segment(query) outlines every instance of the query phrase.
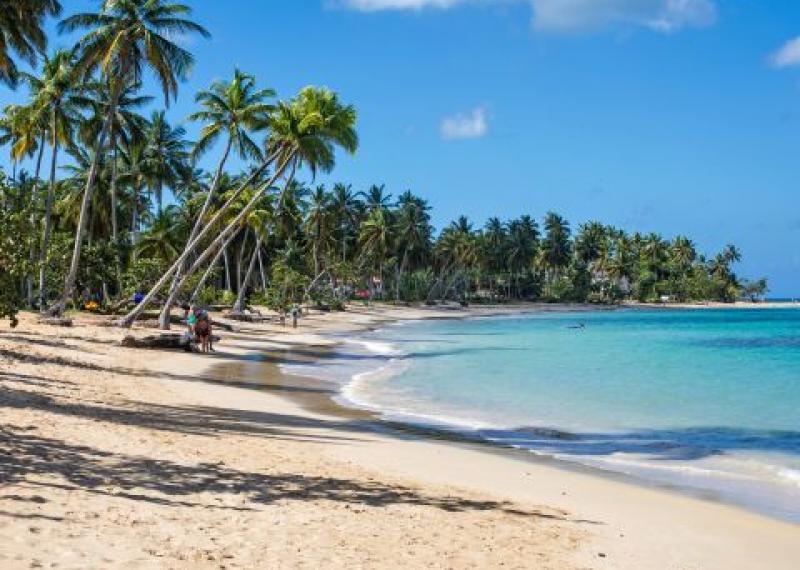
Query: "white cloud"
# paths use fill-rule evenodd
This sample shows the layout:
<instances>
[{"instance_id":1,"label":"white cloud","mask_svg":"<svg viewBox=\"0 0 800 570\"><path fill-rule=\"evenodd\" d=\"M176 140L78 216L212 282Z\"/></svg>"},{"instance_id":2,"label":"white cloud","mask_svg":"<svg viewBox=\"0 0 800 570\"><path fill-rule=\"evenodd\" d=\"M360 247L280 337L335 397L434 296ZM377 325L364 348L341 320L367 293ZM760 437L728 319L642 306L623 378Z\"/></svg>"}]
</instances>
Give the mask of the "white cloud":
<instances>
[{"instance_id":1,"label":"white cloud","mask_svg":"<svg viewBox=\"0 0 800 570\"><path fill-rule=\"evenodd\" d=\"M347 8L367 12L391 10L421 10L427 8L445 9L468 3L493 4L528 3L532 7L534 28L538 30L553 32L577 32L617 25L640 26L663 32L669 32L685 27L701 27L713 24L717 15L716 0L334 0L335 4Z\"/></svg>"},{"instance_id":2,"label":"white cloud","mask_svg":"<svg viewBox=\"0 0 800 570\"><path fill-rule=\"evenodd\" d=\"M487 134L488 130L488 123L484 109L479 107L466 114L459 114L449 117L445 117L442 121L440 127L440 135L446 140L457 140L481 138Z\"/></svg>"},{"instance_id":3,"label":"white cloud","mask_svg":"<svg viewBox=\"0 0 800 570\"><path fill-rule=\"evenodd\" d=\"M772 65L779 68L800 65L800 36L787 42L777 51L770 56L770 61Z\"/></svg>"},{"instance_id":4,"label":"white cloud","mask_svg":"<svg viewBox=\"0 0 800 570\"><path fill-rule=\"evenodd\" d=\"M716 5L713 0L531 0L534 12L534 27L539 30L558 32L571 32L588 30L617 25L629 25L642 26L662 32L670 32L686 26L701 27L713 24L717 14Z\"/></svg>"}]
</instances>

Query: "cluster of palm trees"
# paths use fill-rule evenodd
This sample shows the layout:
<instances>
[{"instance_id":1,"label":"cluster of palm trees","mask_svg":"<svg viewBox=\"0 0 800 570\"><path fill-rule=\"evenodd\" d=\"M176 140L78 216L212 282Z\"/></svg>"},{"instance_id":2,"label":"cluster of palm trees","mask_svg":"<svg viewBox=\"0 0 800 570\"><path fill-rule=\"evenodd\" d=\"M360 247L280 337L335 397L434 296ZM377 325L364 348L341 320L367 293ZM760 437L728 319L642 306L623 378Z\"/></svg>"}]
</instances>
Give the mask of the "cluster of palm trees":
<instances>
[{"instance_id":1,"label":"cluster of palm trees","mask_svg":"<svg viewBox=\"0 0 800 570\"><path fill-rule=\"evenodd\" d=\"M186 119L201 126L199 139L190 142L183 127L170 125L164 110L151 111L156 99L144 91L143 76L152 73L168 107L195 61L174 39L186 34L209 35L192 19L189 7L166 0L104 0L96 13L74 14L58 22L59 31L83 34L73 48L47 54L43 19L61 14L56 0L0 0L0 79L12 87L24 83L30 96L24 104L6 106L0 121L0 143L8 149L12 165L10 176L0 184L0 213L3 217L0 263L7 267L0 306L18 302L57 314L90 298L119 309L135 292L136 304L117 322L129 326L149 305L161 304L160 325L169 327L171 307L178 301L228 302L241 311L251 294L276 307L312 298L321 304L339 304L353 295L402 301L542 299L611 301L628 296L651 300L667 295L679 299L735 299L739 284L730 266L740 258L733 246L709 261L698 255L687 237L666 241L656 235L631 234L594 222L582 225L573 238L568 222L553 212L540 225L528 215L506 223L494 217L479 231L462 217L435 236L427 201L407 191L394 198L380 185L357 193L349 185L313 186L316 173L334 169L337 149L353 153L358 145L355 110L328 89L308 87L289 100L277 100L275 90L259 86L254 76L237 69L229 80L216 82L195 96L197 110ZM211 173L197 167L202 156L217 164ZM35 73L19 69L14 58L34 64ZM234 158L246 167L237 172L230 168Z\"/></svg>"}]
</instances>

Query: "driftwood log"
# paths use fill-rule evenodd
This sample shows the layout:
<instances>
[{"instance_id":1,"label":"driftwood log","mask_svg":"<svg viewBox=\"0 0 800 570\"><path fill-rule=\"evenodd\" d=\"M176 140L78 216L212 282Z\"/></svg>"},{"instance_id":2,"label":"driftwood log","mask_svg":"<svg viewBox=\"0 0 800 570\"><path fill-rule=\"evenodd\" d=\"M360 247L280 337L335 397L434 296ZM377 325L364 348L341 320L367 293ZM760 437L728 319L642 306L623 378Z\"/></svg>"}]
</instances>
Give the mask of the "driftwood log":
<instances>
[{"instance_id":1,"label":"driftwood log","mask_svg":"<svg viewBox=\"0 0 800 570\"><path fill-rule=\"evenodd\" d=\"M160 334L137 338L132 335L128 335L123 338L121 342L122 346L133 348L158 349L169 349L192 350L196 342L183 334ZM212 335L212 341L217 344L222 339L216 335Z\"/></svg>"},{"instance_id":2,"label":"driftwood log","mask_svg":"<svg viewBox=\"0 0 800 570\"><path fill-rule=\"evenodd\" d=\"M54 326L69 327L73 327L73 321L71 318L55 317L41 317L38 322L41 324L44 324Z\"/></svg>"},{"instance_id":3,"label":"driftwood log","mask_svg":"<svg viewBox=\"0 0 800 570\"><path fill-rule=\"evenodd\" d=\"M228 312L222 315L223 317L230 320L253 323L270 322L274 320L274 316L265 315L242 312Z\"/></svg>"}]
</instances>

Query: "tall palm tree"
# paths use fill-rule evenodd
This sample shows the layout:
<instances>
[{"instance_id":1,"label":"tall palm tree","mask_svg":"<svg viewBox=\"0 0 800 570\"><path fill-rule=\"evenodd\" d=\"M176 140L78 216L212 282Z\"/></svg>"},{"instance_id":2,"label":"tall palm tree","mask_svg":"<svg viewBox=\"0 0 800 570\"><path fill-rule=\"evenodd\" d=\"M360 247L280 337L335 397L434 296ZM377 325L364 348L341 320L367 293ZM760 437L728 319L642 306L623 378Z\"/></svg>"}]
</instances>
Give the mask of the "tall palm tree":
<instances>
[{"instance_id":1,"label":"tall palm tree","mask_svg":"<svg viewBox=\"0 0 800 570\"><path fill-rule=\"evenodd\" d=\"M553 212L548 212L545 217L544 224L545 235L541 245L540 255L545 268L550 269L550 279L559 277L563 268L567 266L570 260L571 252L570 232L569 223L561 216Z\"/></svg>"},{"instance_id":2,"label":"tall palm tree","mask_svg":"<svg viewBox=\"0 0 800 570\"><path fill-rule=\"evenodd\" d=\"M364 198L364 202L367 210L370 213L377 209L388 208L391 204L391 194L387 193L384 184L380 185L373 185L365 192L358 193Z\"/></svg>"},{"instance_id":3,"label":"tall palm tree","mask_svg":"<svg viewBox=\"0 0 800 570\"><path fill-rule=\"evenodd\" d=\"M323 185L318 185L311 195L305 221L307 235L312 243L312 255L314 266L314 278L320 275L322 268L322 251L331 236L332 224L332 195L328 193Z\"/></svg>"},{"instance_id":4,"label":"tall palm tree","mask_svg":"<svg viewBox=\"0 0 800 570\"><path fill-rule=\"evenodd\" d=\"M137 253L135 247L138 242L139 231L141 222L140 213L146 210L143 191L151 177L147 171L148 165L144 140L131 140L120 147L119 158L121 170L119 174L119 182L130 189L132 194L131 207L131 224L130 228L131 238L131 243L134 247L133 252Z\"/></svg>"},{"instance_id":5,"label":"tall palm tree","mask_svg":"<svg viewBox=\"0 0 800 570\"><path fill-rule=\"evenodd\" d=\"M360 205L357 195L352 190L352 186L338 183L333 186L332 208L336 219L335 223L339 233L338 238L341 242L342 254L341 262L345 262L347 258L347 243L350 238L352 231Z\"/></svg>"},{"instance_id":6,"label":"tall palm tree","mask_svg":"<svg viewBox=\"0 0 800 570\"><path fill-rule=\"evenodd\" d=\"M400 195L397 205L398 209L395 222L396 242L400 261L397 267L397 271L395 287L395 299L399 301L401 284L406 269L409 263L421 263L428 254L431 244L430 208L426 201L407 191Z\"/></svg>"},{"instance_id":7,"label":"tall palm tree","mask_svg":"<svg viewBox=\"0 0 800 570\"><path fill-rule=\"evenodd\" d=\"M36 62L38 55L44 52L47 44L47 39L43 26L44 19L48 16L58 16L61 12L61 4L56 0L0 0L0 80L9 84L14 85L19 76L19 72L11 54L13 53L33 66Z\"/></svg>"},{"instance_id":8,"label":"tall palm tree","mask_svg":"<svg viewBox=\"0 0 800 570\"><path fill-rule=\"evenodd\" d=\"M93 160L86 183L70 269L66 277L61 301L54 312L62 312L74 289L85 228L85 215L90 203L95 185L101 152L105 145L120 95L127 86L140 83L146 69L152 70L160 83L167 104L177 95L178 83L186 78L194 62L192 54L170 39L171 34L197 33L208 38L208 32L200 25L188 19L192 11L188 6L163 0L104 0L99 13L80 13L65 19L59 25L60 32L90 31L76 44L77 66L88 76L98 69L103 80L111 84L111 106L94 146Z\"/></svg>"},{"instance_id":9,"label":"tall palm tree","mask_svg":"<svg viewBox=\"0 0 800 570\"><path fill-rule=\"evenodd\" d=\"M287 183L291 182L297 169L305 166L314 176L318 170L331 171L335 165L335 152L337 147L354 154L358 145L358 137L355 129L356 113L352 106L342 105L335 93L323 88L305 87L293 101L280 103L270 117L270 132L267 144L267 158L260 168L255 170L250 176L187 247L179 258L165 273L136 307L118 322L122 326L130 326L144 308L184 262L193 248L209 233L217 220L227 212L231 199L237 198L248 184L264 170L269 163L275 162L279 165L270 179L263 183L242 212L225 229L224 228L198 258L201 262L211 256L227 238L229 233L256 207L262 194L270 188L288 171Z\"/></svg>"},{"instance_id":10,"label":"tall palm tree","mask_svg":"<svg viewBox=\"0 0 800 570\"><path fill-rule=\"evenodd\" d=\"M45 133L45 128L39 108L32 102L28 105L7 105L4 109L4 115L0 127L0 144L7 144L10 148L10 156L13 166L12 178L16 178L16 166L26 158L32 157L36 154L36 150L41 148L40 142Z\"/></svg>"},{"instance_id":11,"label":"tall palm tree","mask_svg":"<svg viewBox=\"0 0 800 570\"><path fill-rule=\"evenodd\" d=\"M82 102L77 87L73 53L66 50L58 50L50 57L45 57L41 77L26 76L29 82L36 85L34 103L42 117L46 118L51 150L51 159L48 190L45 200L44 226L39 257L39 302L40 310L44 311L47 299L46 282L45 277L49 244L52 228L52 213L55 191L59 152L60 148L72 146L74 130L82 118L79 113Z\"/></svg>"},{"instance_id":12,"label":"tall palm tree","mask_svg":"<svg viewBox=\"0 0 800 570\"><path fill-rule=\"evenodd\" d=\"M38 94L42 87L42 83L38 78L24 72L19 72L29 85L31 96L30 102L25 105L11 105L6 107L7 113L4 123L3 141L11 144L11 156L14 167L14 178L16 178L16 164L26 157L36 155L34 175L31 183L25 186L18 184L21 200L23 190L30 190L30 203L35 205L37 201L41 167L47 132L47 117L37 102ZM29 273L26 277L26 295L28 308L32 308L33 302L33 275ZM34 241L30 241L29 262L33 266L36 254ZM32 228L36 222L35 209L31 209L30 222Z\"/></svg>"},{"instance_id":13,"label":"tall palm tree","mask_svg":"<svg viewBox=\"0 0 800 570\"><path fill-rule=\"evenodd\" d=\"M186 132L183 127L172 127L167 120L164 111L153 111L144 135L146 159L148 163L147 171L149 176L148 185L155 198L159 215L163 210L163 190L165 185L174 189L188 167L189 154L188 149L189 143L185 138Z\"/></svg>"},{"instance_id":14,"label":"tall palm tree","mask_svg":"<svg viewBox=\"0 0 800 570\"><path fill-rule=\"evenodd\" d=\"M136 111L152 101L153 97L136 94L141 86L137 84L126 85L119 94L114 105L112 83L96 81L87 87L82 103L91 109L91 116L81 124L81 138L88 147L99 136L105 120L110 116L110 124L108 133L111 170L110 190L112 223L112 241L119 247L118 201L119 155L121 146L128 146L134 140L141 140L147 127L147 120ZM121 271L121 261L118 253L117 258L117 273Z\"/></svg>"},{"instance_id":15,"label":"tall palm tree","mask_svg":"<svg viewBox=\"0 0 800 570\"><path fill-rule=\"evenodd\" d=\"M394 246L394 225L391 214L388 208L377 207L371 211L360 227L359 242L362 256L369 261L372 269L377 271L380 279L381 287L383 286L383 269Z\"/></svg>"}]
</instances>

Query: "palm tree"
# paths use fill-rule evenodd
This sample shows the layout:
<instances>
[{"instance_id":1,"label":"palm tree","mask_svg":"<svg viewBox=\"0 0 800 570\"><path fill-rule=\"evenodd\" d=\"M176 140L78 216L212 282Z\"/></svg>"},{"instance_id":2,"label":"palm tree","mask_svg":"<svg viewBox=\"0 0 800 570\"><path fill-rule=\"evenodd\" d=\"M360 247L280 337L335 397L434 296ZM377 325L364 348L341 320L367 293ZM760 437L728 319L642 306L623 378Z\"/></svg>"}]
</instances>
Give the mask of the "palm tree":
<instances>
[{"instance_id":1,"label":"palm tree","mask_svg":"<svg viewBox=\"0 0 800 570\"><path fill-rule=\"evenodd\" d=\"M499 274L504 271L506 267L508 245L508 235L506 225L497 217L492 217L487 220L483 230L482 243L484 250L484 256L490 276L490 285L492 294L494 296Z\"/></svg>"},{"instance_id":2,"label":"palm tree","mask_svg":"<svg viewBox=\"0 0 800 570\"><path fill-rule=\"evenodd\" d=\"M37 155L33 179L30 184L26 186L18 185L21 200L22 192L26 188L30 190L30 204L37 204L41 166L47 133L47 118L41 107L37 103L37 97L42 85L38 78L23 72L18 72L19 76L23 77L29 85L32 99L27 105L11 105L6 107L7 113L4 123L3 141L11 143L11 156L16 172L16 164L27 156ZM26 296L28 308L32 308L33 302L33 276L29 273L26 277ZM29 263L33 266L36 254L34 241L30 240ZM32 208L30 216L30 223L33 228L36 222L35 212Z\"/></svg>"},{"instance_id":3,"label":"palm tree","mask_svg":"<svg viewBox=\"0 0 800 570\"><path fill-rule=\"evenodd\" d=\"M143 202L144 198L143 191L151 177L147 171L148 165L144 140L131 140L122 145L119 152L121 171L119 175L119 183L132 189L131 212L131 243L134 247L135 255L141 221L139 213L147 209Z\"/></svg>"},{"instance_id":4,"label":"palm tree","mask_svg":"<svg viewBox=\"0 0 800 570\"><path fill-rule=\"evenodd\" d=\"M396 239L400 260L397 269L395 288L395 297L399 302L401 283L406 269L410 262L422 263L428 254L431 246L430 208L425 200L414 195L409 191L405 191L398 199L398 208L395 225Z\"/></svg>"},{"instance_id":5,"label":"palm tree","mask_svg":"<svg viewBox=\"0 0 800 570\"><path fill-rule=\"evenodd\" d=\"M203 261L216 251L234 229L257 205L262 193L271 187L288 171L287 183L291 182L297 169L305 166L314 176L319 169L328 172L335 166L335 151L338 146L353 154L358 147L358 137L355 130L356 112L352 106L340 104L337 94L329 90L306 86L293 101L279 103L270 120L271 129L267 143L267 159L252 174L189 244L177 261L167 271L138 305L118 323L129 327L164 284L183 263L193 249L211 230L213 226L229 207L232 199L237 198L252 181L273 161L277 162L278 168L268 181L260 185L258 190L244 209L212 242L197 259Z\"/></svg>"},{"instance_id":6,"label":"palm tree","mask_svg":"<svg viewBox=\"0 0 800 570\"><path fill-rule=\"evenodd\" d=\"M165 111L153 111L144 136L146 160L148 164L147 171L149 176L148 185L156 200L158 214L163 211L163 189L165 185L174 189L188 167L188 142L185 138L186 132L182 127L172 127L166 119Z\"/></svg>"},{"instance_id":7,"label":"palm tree","mask_svg":"<svg viewBox=\"0 0 800 570\"><path fill-rule=\"evenodd\" d=\"M129 146L133 140L141 140L147 127L147 120L135 111L150 102L154 98L135 94L142 87L138 84L128 85L122 88L115 105L113 103L114 96L111 82L94 82L87 87L87 93L82 100L83 105L90 108L92 112L90 117L81 124L81 137L87 146L100 135L103 124L107 117L111 117L109 129L109 148L111 152L111 174L110 189L112 224L112 241L119 248L118 201L119 155L121 146ZM117 249L117 272L121 272L121 260Z\"/></svg>"},{"instance_id":8,"label":"palm tree","mask_svg":"<svg viewBox=\"0 0 800 570\"><path fill-rule=\"evenodd\" d=\"M306 231L312 243L312 254L314 266L314 278L316 279L321 272L322 261L321 256L323 247L329 240L331 234L332 208L332 198L323 185L318 185L311 195L305 221Z\"/></svg>"},{"instance_id":9,"label":"palm tree","mask_svg":"<svg viewBox=\"0 0 800 570\"><path fill-rule=\"evenodd\" d=\"M372 269L378 271L381 287L383 289L383 269L388 257L394 246L394 226L391 213L387 208L377 207L370 212L365 221L360 225L359 244L361 248L362 256L371 262Z\"/></svg>"},{"instance_id":10,"label":"palm tree","mask_svg":"<svg viewBox=\"0 0 800 570\"><path fill-rule=\"evenodd\" d=\"M568 265L571 254L570 232L569 223L561 216L553 212L549 212L545 217L544 223L545 235L541 245L541 256L543 263L546 268L551 270L551 279L559 277L562 269Z\"/></svg>"},{"instance_id":11,"label":"palm tree","mask_svg":"<svg viewBox=\"0 0 800 570\"><path fill-rule=\"evenodd\" d=\"M191 243L197 235L213 201L226 163L232 150L242 159L264 161L260 147L251 139L251 134L265 129L268 122L268 116L273 107L265 102L276 95L273 89L256 89L254 76L243 73L236 68L233 79L229 82L215 81L208 90L199 92L195 98L196 102L202 105L203 109L190 115L189 120L205 123L199 139L191 154L196 158L207 152L223 135L227 135L225 145L205 201L197 217L187 243ZM175 274L169 294L159 318L161 328L168 328L170 311L178 294L178 285L184 268L180 268Z\"/></svg>"},{"instance_id":12,"label":"palm tree","mask_svg":"<svg viewBox=\"0 0 800 570\"><path fill-rule=\"evenodd\" d=\"M389 207L391 203L391 194L386 193L385 189L385 185L373 185L365 192L360 192L360 194L364 199L364 203L369 214L377 209L384 209Z\"/></svg>"},{"instance_id":13,"label":"palm tree","mask_svg":"<svg viewBox=\"0 0 800 570\"><path fill-rule=\"evenodd\" d=\"M31 84L36 86L35 90L36 96L34 103L42 117L46 117L51 149L51 159L48 190L45 201L44 225L39 258L39 302L40 310L44 311L47 299L46 282L45 277L48 251L52 227L52 212L55 190L59 151L61 146L70 147L73 143L73 135L75 127L82 118L79 113L81 102L76 85L76 75L73 54L66 50L58 50L50 57L45 57L41 78L26 77Z\"/></svg>"},{"instance_id":14,"label":"palm tree","mask_svg":"<svg viewBox=\"0 0 800 570\"><path fill-rule=\"evenodd\" d=\"M333 188L332 207L336 220L335 224L339 231L339 238L342 248L342 256L341 261L345 262L347 258L347 242L350 237L351 229L355 222L360 203L356 194L352 190L352 186L340 183L336 183Z\"/></svg>"},{"instance_id":15,"label":"palm tree","mask_svg":"<svg viewBox=\"0 0 800 570\"><path fill-rule=\"evenodd\" d=\"M9 84L14 85L19 75L16 65L11 56L11 52L28 62L31 66L35 65L38 55L44 52L47 44L47 38L43 28L43 22L46 16L58 16L61 12L61 4L56 0L0 0L0 80Z\"/></svg>"},{"instance_id":16,"label":"palm tree","mask_svg":"<svg viewBox=\"0 0 800 570\"><path fill-rule=\"evenodd\" d=\"M10 156L13 166L12 178L16 178L16 166L26 158L34 156L36 150L41 148L40 139L46 134L42 120L42 116L37 106L33 102L29 105L7 105L4 109L4 114L0 129L0 144L8 144L10 148Z\"/></svg>"},{"instance_id":17,"label":"palm tree","mask_svg":"<svg viewBox=\"0 0 800 570\"><path fill-rule=\"evenodd\" d=\"M168 38L170 34L196 33L209 38L208 32L200 25L184 17L192 13L188 6L163 0L104 0L100 13L80 13L65 19L58 25L61 32L89 31L76 45L77 67L88 76L98 69L103 80L111 84L111 105L94 146L93 159L86 184L70 269L67 275L61 301L54 312L62 312L74 289L85 228L85 219L95 185L101 152L105 145L120 96L126 87L141 82L145 69L153 70L160 84L167 104L177 95L178 83L186 78L194 62L193 55Z\"/></svg>"},{"instance_id":18,"label":"palm tree","mask_svg":"<svg viewBox=\"0 0 800 570\"><path fill-rule=\"evenodd\" d=\"M537 249L538 229L536 222L529 216L523 215L520 219L512 221L509 225L509 229L507 241L507 262L516 291L517 296L520 295L518 275L530 270L534 262Z\"/></svg>"},{"instance_id":19,"label":"palm tree","mask_svg":"<svg viewBox=\"0 0 800 570\"><path fill-rule=\"evenodd\" d=\"M245 302L247 291L263 241L268 237L268 228L272 219L272 211L270 203L262 196L261 203L248 215L246 223L255 235L256 240L247 269L239 287L237 297L232 309L233 312L242 312L245 307Z\"/></svg>"}]
</instances>

